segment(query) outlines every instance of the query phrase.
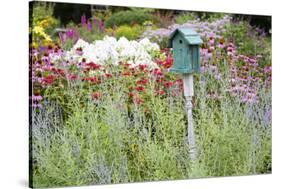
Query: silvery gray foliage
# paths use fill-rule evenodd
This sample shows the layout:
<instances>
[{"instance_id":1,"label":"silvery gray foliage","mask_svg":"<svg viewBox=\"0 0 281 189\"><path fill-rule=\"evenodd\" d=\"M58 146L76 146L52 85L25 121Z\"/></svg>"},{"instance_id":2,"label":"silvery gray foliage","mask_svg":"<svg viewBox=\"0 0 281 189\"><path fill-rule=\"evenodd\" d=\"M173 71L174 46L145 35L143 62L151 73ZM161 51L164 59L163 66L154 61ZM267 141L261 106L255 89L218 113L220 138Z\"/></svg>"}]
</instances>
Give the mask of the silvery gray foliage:
<instances>
[{"instance_id":1,"label":"silvery gray foliage","mask_svg":"<svg viewBox=\"0 0 281 189\"><path fill-rule=\"evenodd\" d=\"M60 107L57 105L50 105L46 106L42 106L44 107L40 109L33 109L31 115L31 122L30 129L32 144L40 144L40 146L46 149L47 150L49 149L51 144L50 139L52 134L54 133L55 129L60 127L62 123L62 113ZM38 148L39 145L33 145L32 146L32 155L36 160L37 156Z\"/></svg>"},{"instance_id":2,"label":"silvery gray foliage","mask_svg":"<svg viewBox=\"0 0 281 189\"><path fill-rule=\"evenodd\" d=\"M260 126L261 126L264 128L268 128L270 127L272 123L270 122L272 121L271 114L272 107L271 100L271 93L267 92L267 93L261 90L260 89L261 93L257 95L263 96L263 98L259 98L259 100L257 103L253 104L247 105L246 112L246 114L249 119L249 120L258 122ZM260 101L263 100L263 102Z\"/></svg>"},{"instance_id":3,"label":"silvery gray foliage","mask_svg":"<svg viewBox=\"0 0 281 189\"><path fill-rule=\"evenodd\" d=\"M31 115L32 120L30 128L32 133L32 137L35 139L40 140L46 139L52 132L55 127L59 127L62 122L62 116L61 110L57 105L53 105L53 106L44 107L40 109L33 109Z\"/></svg>"},{"instance_id":4,"label":"silvery gray foliage","mask_svg":"<svg viewBox=\"0 0 281 189\"><path fill-rule=\"evenodd\" d=\"M97 154L93 154L92 157L91 163L88 169L88 175L90 175L95 178L96 177L98 178L96 179L92 179L95 181L91 184L96 184L97 179L98 181L98 183L101 184L107 184L111 183L111 176L112 172L108 165L107 165L105 157L102 154L98 156Z\"/></svg>"}]
</instances>

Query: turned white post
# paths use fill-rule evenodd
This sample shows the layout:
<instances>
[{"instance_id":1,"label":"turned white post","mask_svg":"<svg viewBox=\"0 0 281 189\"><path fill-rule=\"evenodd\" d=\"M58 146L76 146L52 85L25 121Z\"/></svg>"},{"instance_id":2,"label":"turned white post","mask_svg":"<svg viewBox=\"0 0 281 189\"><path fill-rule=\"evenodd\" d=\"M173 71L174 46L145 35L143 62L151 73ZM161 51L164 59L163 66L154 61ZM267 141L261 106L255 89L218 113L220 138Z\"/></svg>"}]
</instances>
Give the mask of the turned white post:
<instances>
[{"instance_id":1,"label":"turned white post","mask_svg":"<svg viewBox=\"0 0 281 189\"><path fill-rule=\"evenodd\" d=\"M186 102L185 107L187 115L188 122L187 129L187 137L185 132L184 140L188 143L189 148L190 158L192 161L196 160L196 147L194 130L193 126L192 111L192 98L194 94L193 89L193 73L200 73L200 51L199 45L203 43L198 33L190 29L186 28L179 28L170 34L168 43L168 47L173 49L173 65L169 71L182 74L183 78L184 88L184 94Z\"/></svg>"},{"instance_id":2,"label":"turned white post","mask_svg":"<svg viewBox=\"0 0 281 189\"><path fill-rule=\"evenodd\" d=\"M193 77L192 73L188 74L183 74L184 93L185 99L186 100L185 105L187 116L188 121L187 132L188 136L187 137L187 142L189 146L190 159L193 161L196 159L196 147L194 131L193 125L192 112L192 98L194 94L193 89Z\"/></svg>"}]
</instances>

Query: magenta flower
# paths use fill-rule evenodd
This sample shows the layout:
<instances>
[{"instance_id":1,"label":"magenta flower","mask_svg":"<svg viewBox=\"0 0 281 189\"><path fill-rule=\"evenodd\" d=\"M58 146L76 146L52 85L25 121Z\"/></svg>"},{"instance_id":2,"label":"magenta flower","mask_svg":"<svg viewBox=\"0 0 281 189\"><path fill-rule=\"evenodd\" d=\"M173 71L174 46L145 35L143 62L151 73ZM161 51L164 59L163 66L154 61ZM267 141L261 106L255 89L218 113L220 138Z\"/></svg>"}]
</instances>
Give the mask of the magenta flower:
<instances>
[{"instance_id":1,"label":"magenta flower","mask_svg":"<svg viewBox=\"0 0 281 189\"><path fill-rule=\"evenodd\" d=\"M75 33L76 32L72 29L68 29L65 34L66 34L66 37L70 39L72 39L74 37Z\"/></svg>"},{"instance_id":2,"label":"magenta flower","mask_svg":"<svg viewBox=\"0 0 281 189\"><path fill-rule=\"evenodd\" d=\"M92 25L90 21L88 21L87 28L90 32L92 29Z\"/></svg>"},{"instance_id":3,"label":"magenta flower","mask_svg":"<svg viewBox=\"0 0 281 189\"><path fill-rule=\"evenodd\" d=\"M220 43L218 44L218 48L223 49L225 47L224 44Z\"/></svg>"},{"instance_id":4,"label":"magenta flower","mask_svg":"<svg viewBox=\"0 0 281 189\"><path fill-rule=\"evenodd\" d=\"M272 69L272 67L270 66L265 66L263 70L264 70L265 73L271 73Z\"/></svg>"},{"instance_id":5,"label":"magenta flower","mask_svg":"<svg viewBox=\"0 0 281 189\"><path fill-rule=\"evenodd\" d=\"M214 38L213 38L209 40L209 45L213 46L215 42Z\"/></svg>"},{"instance_id":6,"label":"magenta flower","mask_svg":"<svg viewBox=\"0 0 281 189\"><path fill-rule=\"evenodd\" d=\"M86 25L86 20L87 20L85 15L84 14L81 18L81 25L84 26Z\"/></svg>"},{"instance_id":7,"label":"magenta flower","mask_svg":"<svg viewBox=\"0 0 281 189\"><path fill-rule=\"evenodd\" d=\"M93 25L96 26L97 26L97 20L95 16L93 19Z\"/></svg>"}]
</instances>

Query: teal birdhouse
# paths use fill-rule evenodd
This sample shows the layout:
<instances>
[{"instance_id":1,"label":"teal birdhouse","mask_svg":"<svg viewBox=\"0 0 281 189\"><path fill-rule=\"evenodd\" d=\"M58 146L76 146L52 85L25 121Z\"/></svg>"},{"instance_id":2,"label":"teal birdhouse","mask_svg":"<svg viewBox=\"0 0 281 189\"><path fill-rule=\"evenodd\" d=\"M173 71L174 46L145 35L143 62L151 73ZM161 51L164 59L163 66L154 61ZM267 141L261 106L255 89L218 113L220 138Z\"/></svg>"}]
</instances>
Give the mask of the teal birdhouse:
<instances>
[{"instance_id":1,"label":"teal birdhouse","mask_svg":"<svg viewBox=\"0 0 281 189\"><path fill-rule=\"evenodd\" d=\"M168 47L174 49L172 50L173 54L174 63L170 71L173 72L184 73L188 73L199 72L200 70L200 62L199 45L203 42L200 37L195 31L185 28L179 28L181 29L177 29L170 35L168 43Z\"/></svg>"}]
</instances>

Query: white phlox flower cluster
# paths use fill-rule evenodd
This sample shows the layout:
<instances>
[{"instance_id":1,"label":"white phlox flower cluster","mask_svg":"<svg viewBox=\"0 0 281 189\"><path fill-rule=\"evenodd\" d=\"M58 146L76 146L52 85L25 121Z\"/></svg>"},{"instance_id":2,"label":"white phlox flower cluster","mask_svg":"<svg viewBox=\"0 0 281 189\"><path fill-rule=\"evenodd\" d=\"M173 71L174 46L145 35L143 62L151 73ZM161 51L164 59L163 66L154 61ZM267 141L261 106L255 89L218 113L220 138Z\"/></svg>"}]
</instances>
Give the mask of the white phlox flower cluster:
<instances>
[{"instance_id":1,"label":"white phlox flower cluster","mask_svg":"<svg viewBox=\"0 0 281 189\"><path fill-rule=\"evenodd\" d=\"M129 63L133 67L140 65L140 64L149 66L147 68L155 68L159 66L153 61L153 54L159 52L160 52L160 47L155 43L150 42L149 39L145 38L139 41L140 42L134 40L130 41L123 37L118 40L113 37L106 36L103 40L97 40L92 43L89 43L81 39L78 40L71 50L66 52L66 60L78 61L79 63L84 58L88 62L93 62L97 64L103 65L110 64L117 65L121 62ZM76 50L80 48L82 49L82 51Z\"/></svg>"}]
</instances>

